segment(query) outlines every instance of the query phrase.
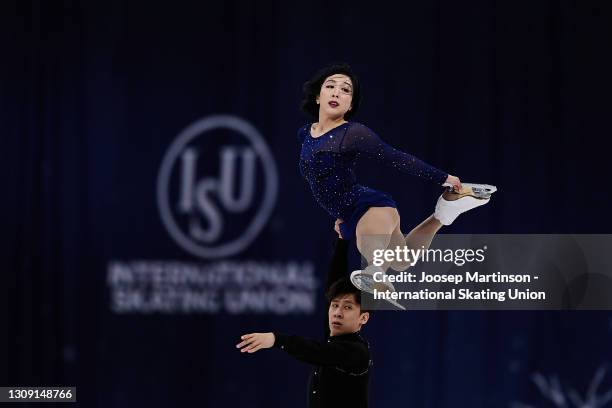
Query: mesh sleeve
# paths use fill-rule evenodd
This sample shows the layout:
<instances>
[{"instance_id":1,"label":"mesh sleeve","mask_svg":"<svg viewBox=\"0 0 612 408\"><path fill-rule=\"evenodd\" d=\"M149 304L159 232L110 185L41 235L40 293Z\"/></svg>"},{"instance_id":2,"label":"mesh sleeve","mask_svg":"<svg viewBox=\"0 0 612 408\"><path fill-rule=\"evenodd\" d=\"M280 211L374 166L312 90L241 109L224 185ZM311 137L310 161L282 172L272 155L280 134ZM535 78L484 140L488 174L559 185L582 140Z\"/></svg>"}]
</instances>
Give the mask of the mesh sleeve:
<instances>
[{"instance_id":1,"label":"mesh sleeve","mask_svg":"<svg viewBox=\"0 0 612 408\"><path fill-rule=\"evenodd\" d=\"M396 149L383 142L377 134L364 125L357 123L353 123L347 130L342 143L342 150L354 152L358 153L397 169L403 173L420 177L442 186L449 174L428 164L414 156Z\"/></svg>"}]
</instances>

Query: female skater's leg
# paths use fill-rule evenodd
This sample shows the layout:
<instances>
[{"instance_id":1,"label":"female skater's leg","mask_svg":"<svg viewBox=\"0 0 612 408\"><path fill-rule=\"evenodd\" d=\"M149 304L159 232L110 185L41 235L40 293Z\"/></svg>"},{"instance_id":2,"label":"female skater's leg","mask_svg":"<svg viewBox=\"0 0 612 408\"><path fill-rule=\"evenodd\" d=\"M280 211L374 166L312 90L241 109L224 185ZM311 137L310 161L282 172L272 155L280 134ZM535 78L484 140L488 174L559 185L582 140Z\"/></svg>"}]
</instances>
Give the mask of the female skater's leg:
<instances>
[{"instance_id":1,"label":"female skater's leg","mask_svg":"<svg viewBox=\"0 0 612 408\"><path fill-rule=\"evenodd\" d=\"M399 223L393 232L389 244L389 248L394 249L397 247L403 249L405 245L408 249L428 249L435 235L440 229L442 225L437 219L432 216L430 216L412 230L408 235L404 236L401 231ZM398 262L398 261L391 263L390 267L397 271L404 271L409 268L411 264L411 259L403 262Z\"/></svg>"},{"instance_id":2,"label":"female skater's leg","mask_svg":"<svg viewBox=\"0 0 612 408\"><path fill-rule=\"evenodd\" d=\"M443 225L438 219L431 215L421 223L413 229L411 231L405 238L406 245L410 248L419 249L422 247L428 249L435 235Z\"/></svg>"},{"instance_id":3,"label":"female skater's leg","mask_svg":"<svg viewBox=\"0 0 612 408\"><path fill-rule=\"evenodd\" d=\"M371 207L360 219L356 228L356 237L358 250L367 261L369 265L362 271L358 270L351 273L351 281L355 286L364 291L370 292L376 296L376 291L383 292L391 291L395 292L394 286L389 282L379 280L375 278L377 272L385 272L389 266L387 261L378 266L374 265L374 256L376 250L384 250L388 247L393 231L399 228L399 215L396 209L391 207ZM405 308L393 299L385 299L390 303L401 309Z\"/></svg>"},{"instance_id":4,"label":"female skater's leg","mask_svg":"<svg viewBox=\"0 0 612 408\"><path fill-rule=\"evenodd\" d=\"M409 249L428 249L435 235L443 225L449 225L462 213L489 202L490 196L497 188L486 185L477 185L488 188L487 195L477 198L471 187L468 192L456 193L448 190L439 197L434 214L428 217L411 231L407 236L403 237L400 228L400 217L397 209L390 207L371 207L359 220L356 229L356 237L358 250L371 266L374 250L408 246ZM407 264L395 262L395 270L405 270ZM386 264L384 269L390 266Z\"/></svg>"},{"instance_id":5,"label":"female skater's leg","mask_svg":"<svg viewBox=\"0 0 612 408\"><path fill-rule=\"evenodd\" d=\"M374 249L394 249L398 247L402 248L406 246L410 249L419 249L423 247L428 249L435 235L443 225L437 219L431 216L426 219L413 229L405 238L400 229L400 216L396 209L391 207L372 207L362 216L357 225L356 232L357 247L362 256L365 258L369 265L372 265ZM399 262L387 263L381 266L384 270L389 266L396 270L405 270L409 265L408 261L407 263Z\"/></svg>"},{"instance_id":6,"label":"female skater's leg","mask_svg":"<svg viewBox=\"0 0 612 408\"><path fill-rule=\"evenodd\" d=\"M392 233L399 225L399 215L396 209L391 207L371 207L359 220L356 227L356 241L358 250L368 263L368 265L372 265L374 251L378 249L387 249Z\"/></svg>"},{"instance_id":7,"label":"female skater's leg","mask_svg":"<svg viewBox=\"0 0 612 408\"><path fill-rule=\"evenodd\" d=\"M399 214L395 208L387 207L372 207L362 216L357 225L356 232L357 247L362 256L366 259L368 266L362 271L357 270L351 273L351 281L355 286L376 296L376 291L382 292L389 291L395 292L394 286L389 282L377 280L375 277L377 272L385 272L391 264L387 261L378 266L374 265L374 255L376 250L386 250L393 239L394 244L392 250L397 246L403 247L407 245L400 229L400 219ZM409 234L412 244L421 246L430 244L435 234L442 225L430 216ZM402 305L392 299L385 299L400 309L405 309Z\"/></svg>"}]
</instances>

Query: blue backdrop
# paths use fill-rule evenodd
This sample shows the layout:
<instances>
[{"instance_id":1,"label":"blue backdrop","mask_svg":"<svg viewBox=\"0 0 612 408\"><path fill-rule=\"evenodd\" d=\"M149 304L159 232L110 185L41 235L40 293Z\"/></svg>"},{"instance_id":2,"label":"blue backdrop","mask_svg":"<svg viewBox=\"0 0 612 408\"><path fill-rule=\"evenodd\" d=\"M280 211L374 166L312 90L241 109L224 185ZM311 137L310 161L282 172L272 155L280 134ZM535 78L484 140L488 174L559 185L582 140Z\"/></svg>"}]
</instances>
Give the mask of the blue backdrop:
<instances>
[{"instance_id":1,"label":"blue backdrop","mask_svg":"<svg viewBox=\"0 0 612 408\"><path fill-rule=\"evenodd\" d=\"M0 13L2 50L0 93L3 192L2 197L2 369L1 385L76 385L82 407L278 407L305 406L307 367L272 349L246 357L234 349L240 333L276 330L321 338L324 307L320 286L333 241L333 221L315 203L298 172L296 129L309 120L298 111L302 83L321 66L333 61L349 61L362 79L364 100L356 119L374 129L384 140L468 181L492 183L500 188L491 204L461 218L444 232L495 233L608 233L611 229L608 178L610 124L611 8L609 2L545 1L438 1L424 2L251 2L229 1L185 2L4 2ZM535 373L558 378L564 393L573 387L582 397L597 369L611 361L612 317L609 312L382 312L375 315L364 331L371 344L374 363L371 392L371 406L457 407L553 406L533 381ZM244 249L214 259L192 253L175 240L161 217L158 193L162 162L186 127L217 114L232 115L254 127L272 157L256 156L253 202L261 202L276 179L278 184L269 216L263 216L253 208L233 214L223 211L224 228L219 240L239 239L251 219L262 220L263 226ZM144 306L117 308L117 280L128 286L167 267L174 271L225 267L251 270L276 264L284 277L297 267L310 280L289 286L266 280L254 289L287 290L298 306L232 309L224 302L216 312L205 306L146 311ZM439 190L420 180L366 165L359 169L363 183L390 192L398 202L404 232L432 213ZM244 135L225 129L190 145L199 153L198 176L217 174L222 146L250 146ZM170 177L169 200L173 206L180 200L180 168L178 158ZM221 293L231 286L243 291L247 274L216 286ZM164 286L161 290L201 290L215 285L191 282L191 286ZM176 216L183 232L195 221L188 212ZM599 391L612 388L611 376L606 372ZM266 163L273 163L275 176L264 178Z\"/></svg>"}]
</instances>

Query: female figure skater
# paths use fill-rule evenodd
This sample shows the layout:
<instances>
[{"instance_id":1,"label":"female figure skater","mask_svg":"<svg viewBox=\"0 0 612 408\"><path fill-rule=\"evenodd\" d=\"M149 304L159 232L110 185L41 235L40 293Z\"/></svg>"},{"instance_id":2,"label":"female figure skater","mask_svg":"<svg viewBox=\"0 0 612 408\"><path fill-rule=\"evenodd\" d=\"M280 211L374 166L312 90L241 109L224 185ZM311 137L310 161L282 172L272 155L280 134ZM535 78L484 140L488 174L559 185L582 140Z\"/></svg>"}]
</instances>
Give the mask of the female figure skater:
<instances>
[{"instance_id":1,"label":"female figure skater","mask_svg":"<svg viewBox=\"0 0 612 408\"><path fill-rule=\"evenodd\" d=\"M360 289L372 293L375 286L380 286L378 290L394 290L391 284L375 284L371 278L374 271L372 256L374 250L406 245L410 248L428 248L435 234L442 226L451 224L459 214L488 202L491 194L496 190L493 186L470 184L462 184L459 178L433 167L413 156L395 149L383 142L371 129L360 123L349 121L357 112L360 101L360 83L349 65L343 64L325 67L304 84L304 98L301 105L303 111L319 121L299 128L298 138L301 143L300 172L308 183L316 201L336 220L336 227L344 240L356 239L357 249L370 265L363 271L356 271L351 274L351 282ZM438 199L434 214L425 220L404 237L400 229L400 218L396 204L388 194L357 184L354 169L356 158L361 154L410 175L415 175L441 186L449 186L448 190ZM408 265L394 263L387 265L397 270L405 270Z\"/></svg>"}]
</instances>

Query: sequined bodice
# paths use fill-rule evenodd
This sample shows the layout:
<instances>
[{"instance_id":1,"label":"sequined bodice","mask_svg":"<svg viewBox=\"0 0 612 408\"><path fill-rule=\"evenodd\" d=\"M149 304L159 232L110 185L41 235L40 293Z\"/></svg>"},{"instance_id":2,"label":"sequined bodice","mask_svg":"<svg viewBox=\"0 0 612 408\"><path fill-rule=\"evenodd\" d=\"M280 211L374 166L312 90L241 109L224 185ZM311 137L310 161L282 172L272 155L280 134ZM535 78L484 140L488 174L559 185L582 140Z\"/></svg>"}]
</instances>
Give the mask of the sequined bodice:
<instances>
[{"instance_id":1,"label":"sequined bodice","mask_svg":"<svg viewBox=\"0 0 612 408\"><path fill-rule=\"evenodd\" d=\"M448 175L444 172L407 153L402 152L386 144L371 130L362 124L355 122L347 122L315 138L310 134L311 124L304 125L298 132L298 138L302 144L299 166L302 175L308 183L317 203L323 207L332 217L346 219L350 216L354 204L366 187L357 184L355 173L356 158L363 155L397 169L404 173L418 176L440 185L445 181Z\"/></svg>"}]
</instances>

